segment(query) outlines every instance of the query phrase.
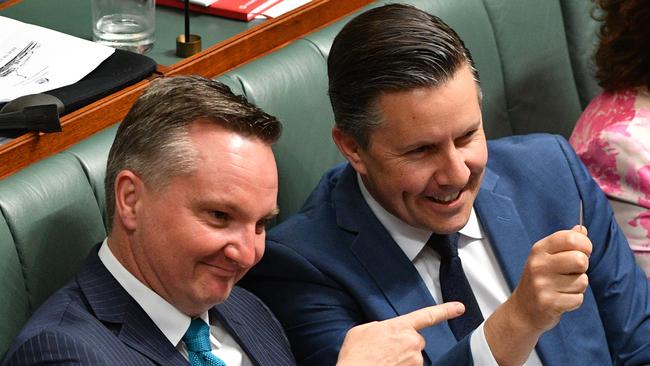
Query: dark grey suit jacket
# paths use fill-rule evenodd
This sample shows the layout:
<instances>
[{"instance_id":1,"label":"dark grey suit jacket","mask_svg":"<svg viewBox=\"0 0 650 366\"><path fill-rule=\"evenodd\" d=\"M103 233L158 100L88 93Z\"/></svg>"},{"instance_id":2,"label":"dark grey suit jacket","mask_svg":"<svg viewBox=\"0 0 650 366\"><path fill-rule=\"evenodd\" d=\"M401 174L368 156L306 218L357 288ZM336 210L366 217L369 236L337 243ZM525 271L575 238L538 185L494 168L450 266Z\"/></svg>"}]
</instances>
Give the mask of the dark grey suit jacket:
<instances>
[{"instance_id":1,"label":"dark grey suit jacket","mask_svg":"<svg viewBox=\"0 0 650 366\"><path fill-rule=\"evenodd\" d=\"M157 327L144 311L110 274L98 257L99 244L90 254L82 269L70 283L58 291L37 310L18 336L2 364L8 365L61 364L84 365L187 365L188 363ZM274 316L259 299L245 290L235 287L227 301L210 309L210 316L218 318L250 358L257 365L295 365L286 337Z\"/></svg>"}]
</instances>

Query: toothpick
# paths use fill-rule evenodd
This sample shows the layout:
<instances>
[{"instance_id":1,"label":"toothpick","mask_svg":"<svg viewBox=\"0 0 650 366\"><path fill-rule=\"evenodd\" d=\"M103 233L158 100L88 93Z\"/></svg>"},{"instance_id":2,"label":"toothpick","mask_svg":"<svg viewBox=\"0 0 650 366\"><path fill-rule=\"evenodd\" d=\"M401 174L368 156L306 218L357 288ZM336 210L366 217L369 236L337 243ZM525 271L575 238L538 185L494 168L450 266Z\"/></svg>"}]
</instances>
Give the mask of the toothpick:
<instances>
[{"instance_id":1,"label":"toothpick","mask_svg":"<svg viewBox=\"0 0 650 366\"><path fill-rule=\"evenodd\" d=\"M581 199L580 202L580 208L579 225L582 226L583 226L583 203Z\"/></svg>"}]
</instances>

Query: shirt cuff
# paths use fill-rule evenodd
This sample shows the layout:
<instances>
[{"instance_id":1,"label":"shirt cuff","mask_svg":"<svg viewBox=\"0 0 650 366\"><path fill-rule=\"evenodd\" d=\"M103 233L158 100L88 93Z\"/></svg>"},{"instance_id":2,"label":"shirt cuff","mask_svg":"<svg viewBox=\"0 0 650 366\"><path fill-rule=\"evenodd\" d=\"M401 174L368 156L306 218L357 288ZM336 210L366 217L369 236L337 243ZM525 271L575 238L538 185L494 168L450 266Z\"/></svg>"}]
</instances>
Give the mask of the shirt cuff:
<instances>
[{"instance_id":1,"label":"shirt cuff","mask_svg":"<svg viewBox=\"0 0 650 366\"><path fill-rule=\"evenodd\" d=\"M470 348L474 365L499 366L492 354L486 339L484 331L484 327L485 321L470 335Z\"/></svg>"}]
</instances>

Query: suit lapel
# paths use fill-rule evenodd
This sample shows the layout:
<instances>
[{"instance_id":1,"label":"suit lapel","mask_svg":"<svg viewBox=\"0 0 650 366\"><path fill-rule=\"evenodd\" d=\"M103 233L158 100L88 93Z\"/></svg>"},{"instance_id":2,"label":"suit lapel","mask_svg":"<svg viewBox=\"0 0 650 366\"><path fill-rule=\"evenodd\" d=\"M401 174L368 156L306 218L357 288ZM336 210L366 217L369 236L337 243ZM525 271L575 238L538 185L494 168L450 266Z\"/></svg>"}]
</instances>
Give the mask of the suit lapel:
<instances>
[{"instance_id":1,"label":"suit lapel","mask_svg":"<svg viewBox=\"0 0 650 366\"><path fill-rule=\"evenodd\" d=\"M263 365L269 363L264 361L268 358L264 352L266 344L257 344L249 340L257 338L262 330L258 329L251 324L246 319L247 315L242 313L242 306L238 306L239 299L237 293L238 289L234 288L227 301L216 306L210 310L210 316L218 319L221 324L230 334L255 365Z\"/></svg>"},{"instance_id":2,"label":"suit lapel","mask_svg":"<svg viewBox=\"0 0 650 366\"><path fill-rule=\"evenodd\" d=\"M133 300L129 307L129 311L125 315L124 323L119 337L125 344L161 365L187 365L187 362L153 322Z\"/></svg>"},{"instance_id":3,"label":"suit lapel","mask_svg":"<svg viewBox=\"0 0 650 366\"><path fill-rule=\"evenodd\" d=\"M386 314L386 318L396 315L402 315L418 309L436 304L416 269L411 262L369 208L359 190L355 171L348 165L343 172L333 194L338 223L345 230L356 232L357 236L352 243L350 249L369 274L380 289L392 307L394 314ZM426 328L420 332L428 342L425 351L430 360L435 360L442 349L447 349L455 345L456 341L446 322L440 325Z\"/></svg>"},{"instance_id":4,"label":"suit lapel","mask_svg":"<svg viewBox=\"0 0 650 366\"><path fill-rule=\"evenodd\" d=\"M482 186L475 203L475 208L480 221L487 235L511 292L516 288L529 255L533 244L523 223L520 214L512 200L508 197L510 192L500 192L498 184L499 176L490 170L486 169ZM563 342L565 332L564 323L560 322L557 326L545 333L538 342L536 350L543 362L548 362L552 359L559 360L567 360L571 357ZM536 208L530 208L532 212Z\"/></svg>"},{"instance_id":5,"label":"suit lapel","mask_svg":"<svg viewBox=\"0 0 650 366\"><path fill-rule=\"evenodd\" d=\"M99 246L96 246L93 250L78 278L79 284L97 318L104 323L121 324L121 328L117 336L125 344L160 365L187 365L187 361L182 356L167 339L144 311L117 282L100 260L97 254Z\"/></svg>"},{"instance_id":6,"label":"suit lapel","mask_svg":"<svg viewBox=\"0 0 650 366\"><path fill-rule=\"evenodd\" d=\"M512 200L505 194L500 194L495 191L499 177L490 170L486 169L482 185L474 205L479 220L489 239L507 283L511 291L516 287L529 254L532 244L519 214Z\"/></svg>"}]
</instances>

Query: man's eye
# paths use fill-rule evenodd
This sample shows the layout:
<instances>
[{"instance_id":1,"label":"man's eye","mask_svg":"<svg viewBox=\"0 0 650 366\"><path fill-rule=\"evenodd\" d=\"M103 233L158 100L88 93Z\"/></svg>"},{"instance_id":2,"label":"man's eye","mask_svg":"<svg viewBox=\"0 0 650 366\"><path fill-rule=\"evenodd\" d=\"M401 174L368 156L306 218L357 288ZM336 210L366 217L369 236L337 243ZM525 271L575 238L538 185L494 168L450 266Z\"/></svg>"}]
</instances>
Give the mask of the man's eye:
<instances>
[{"instance_id":1,"label":"man's eye","mask_svg":"<svg viewBox=\"0 0 650 366\"><path fill-rule=\"evenodd\" d=\"M256 233L259 234L263 233L266 229L267 225L271 222L270 221L269 219L261 219L263 220L259 220L256 224Z\"/></svg>"},{"instance_id":2,"label":"man's eye","mask_svg":"<svg viewBox=\"0 0 650 366\"><path fill-rule=\"evenodd\" d=\"M266 219L262 219L257 222L257 226L266 227L266 226L269 222L271 220L264 218Z\"/></svg>"},{"instance_id":3,"label":"man's eye","mask_svg":"<svg viewBox=\"0 0 650 366\"><path fill-rule=\"evenodd\" d=\"M471 141L475 134L478 130L472 130L468 132L465 135L461 136L460 140L461 144L463 142Z\"/></svg>"},{"instance_id":4,"label":"man's eye","mask_svg":"<svg viewBox=\"0 0 650 366\"><path fill-rule=\"evenodd\" d=\"M428 150L428 146L420 146L416 148L409 151L408 153L411 154L419 154L424 152Z\"/></svg>"},{"instance_id":5,"label":"man's eye","mask_svg":"<svg viewBox=\"0 0 650 366\"><path fill-rule=\"evenodd\" d=\"M220 211L212 211L211 214L217 221L227 221L229 217L228 214L225 213Z\"/></svg>"}]
</instances>

